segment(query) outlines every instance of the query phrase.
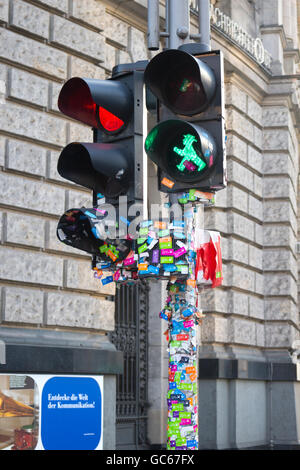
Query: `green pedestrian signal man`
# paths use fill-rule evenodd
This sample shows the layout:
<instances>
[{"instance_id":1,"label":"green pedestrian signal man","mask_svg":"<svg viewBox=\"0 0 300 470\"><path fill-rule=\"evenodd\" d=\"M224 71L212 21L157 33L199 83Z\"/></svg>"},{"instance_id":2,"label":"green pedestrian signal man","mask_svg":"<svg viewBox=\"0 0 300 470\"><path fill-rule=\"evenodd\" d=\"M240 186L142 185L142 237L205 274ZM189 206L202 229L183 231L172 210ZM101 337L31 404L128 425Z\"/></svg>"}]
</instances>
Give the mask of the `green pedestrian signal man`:
<instances>
[{"instance_id":1,"label":"green pedestrian signal man","mask_svg":"<svg viewBox=\"0 0 300 470\"><path fill-rule=\"evenodd\" d=\"M198 167L198 171L202 171L206 167L206 163L202 160L196 152L192 144L198 140L192 134L188 134L183 136L183 142L184 148L182 149L175 147L173 148L174 152L178 154L179 156L183 157L181 161L177 166L178 169L183 172L186 169L193 171Z\"/></svg>"}]
</instances>

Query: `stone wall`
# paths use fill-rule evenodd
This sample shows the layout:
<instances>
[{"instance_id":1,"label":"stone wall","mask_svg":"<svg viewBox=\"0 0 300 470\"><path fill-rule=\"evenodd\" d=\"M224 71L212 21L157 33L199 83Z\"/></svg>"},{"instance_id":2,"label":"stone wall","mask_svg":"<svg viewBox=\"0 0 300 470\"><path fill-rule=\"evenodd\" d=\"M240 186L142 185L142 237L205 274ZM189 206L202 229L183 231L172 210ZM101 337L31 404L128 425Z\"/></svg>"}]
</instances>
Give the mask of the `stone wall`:
<instances>
[{"instance_id":1,"label":"stone wall","mask_svg":"<svg viewBox=\"0 0 300 470\"><path fill-rule=\"evenodd\" d=\"M299 337L299 316L297 286L298 276L296 248L297 234L297 212L299 157L298 145L299 135L296 123L299 118L299 94L297 90L298 79L290 75L261 74L258 64L248 61L241 62L224 44L223 39L216 34L213 38L213 48L223 48L225 56L225 74L228 189L218 193L216 207L205 211L205 227L221 231L224 268L224 282L222 287L203 295L203 307L207 314L202 326L202 342L201 355L206 356L217 350L219 355L263 359L264 355L289 358L288 352ZM286 39L287 31L282 26L282 11L278 2L276 11L272 9L272 15L277 14L280 28L266 27L273 19L268 14L267 1L259 8L260 2L255 2L260 14L258 20L265 35L274 37L281 48L274 47L271 51L273 59L273 71L284 71L287 65L286 57L291 44ZM287 73L297 68L296 54L294 49L293 67L288 63ZM295 22L293 18L285 16L285 22ZM244 12L242 8L240 21L242 25ZM297 43L294 35L294 47Z\"/></svg>"},{"instance_id":2,"label":"stone wall","mask_svg":"<svg viewBox=\"0 0 300 470\"><path fill-rule=\"evenodd\" d=\"M57 99L63 83L72 76L106 79L115 63L135 61L147 57L144 28L137 29L137 20L128 21L128 17L121 17L116 3L93 0L2 0L0 7L0 101L1 105L0 122L0 263L1 297L0 322L4 325L15 325L88 329L93 332L114 330L114 284L103 287L101 281L94 279L91 269L90 257L83 252L69 248L56 239L56 227L59 216L68 208L92 205L91 192L59 177L56 167L60 150L68 143L73 141L92 142L92 132L90 128L66 118L58 112Z\"/></svg>"}]
</instances>

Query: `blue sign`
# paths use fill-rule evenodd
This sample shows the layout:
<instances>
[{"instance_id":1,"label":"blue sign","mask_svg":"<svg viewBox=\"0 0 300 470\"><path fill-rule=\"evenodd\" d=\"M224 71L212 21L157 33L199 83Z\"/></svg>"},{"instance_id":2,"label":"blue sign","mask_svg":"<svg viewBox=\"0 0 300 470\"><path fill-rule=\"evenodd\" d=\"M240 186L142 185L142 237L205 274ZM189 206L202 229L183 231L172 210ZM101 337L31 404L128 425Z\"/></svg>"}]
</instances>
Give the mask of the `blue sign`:
<instances>
[{"instance_id":1,"label":"blue sign","mask_svg":"<svg viewBox=\"0 0 300 470\"><path fill-rule=\"evenodd\" d=\"M42 443L45 450L92 450L96 449L100 441L102 431L101 427L102 419L102 399L100 387L95 379L88 377L52 377L45 384L42 391L41 410L41 433Z\"/></svg>"}]
</instances>

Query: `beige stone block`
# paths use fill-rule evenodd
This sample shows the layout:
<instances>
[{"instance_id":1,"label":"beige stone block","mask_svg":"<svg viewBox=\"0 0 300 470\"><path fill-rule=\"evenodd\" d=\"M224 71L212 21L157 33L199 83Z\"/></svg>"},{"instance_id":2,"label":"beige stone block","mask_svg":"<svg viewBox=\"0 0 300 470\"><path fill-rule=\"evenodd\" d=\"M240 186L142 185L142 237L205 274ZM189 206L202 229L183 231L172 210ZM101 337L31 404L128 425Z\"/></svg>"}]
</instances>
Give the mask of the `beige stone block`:
<instances>
[{"instance_id":1,"label":"beige stone block","mask_svg":"<svg viewBox=\"0 0 300 470\"><path fill-rule=\"evenodd\" d=\"M57 215L63 213L65 205L64 206L65 193L63 188L49 184L36 180L30 179L7 173L0 173L0 200L1 204L28 209L44 213Z\"/></svg>"},{"instance_id":2,"label":"beige stone block","mask_svg":"<svg viewBox=\"0 0 300 470\"><path fill-rule=\"evenodd\" d=\"M226 150L228 156L233 156L243 162L247 163L247 145L245 142L235 135L229 133L228 131L227 135L227 139Z\"/></svg>"},{"instance_id":3,"label":"beige stone block","mask_svg":"<svg viewBox=\"0 0 300 470\"><path fill-rule=\"evenodd\" d=\"M8 22L8 16L9 4L9 0L2 0L0 4L0 20L6 22Z\"/></svg>"},{"instance_id":4,"label":"beige stone block","mask_svg":"<svg viewBox=\"0 0 300 470\"><path fill-rule=\"evenodd\" d=\"M254 321L239 319L235 318L230 320L231 341L236 344L249 345L253 346L256 345L256 324Z\"/></svg>"},{"instance_id":5,"label":"beige stone block","mask_svg":"<svg viewBox=\"0 0 300 470\"><path fill-rule=\"evenodd\" d=\"M68 10L68 0L33 0L35 1L42 4L47 8L52 9L56 9L62 12L67 12Z\"/></svg>"},{"instance_id":6,"label":"beige stone block","mask_svg":"<svg viewBox=\"0 0 300 470\"><path fill-rule=\"evenodd\" d=\"M101 280L94 278L93 271L91 267L91 260L83 261L67 259L66 264L66 287L71 289L91 291L95 292L99 294L110 295L115 295L115 284L114 282L107 284L103 287ZM111 275L108 271L107 276ZM102 277L106 277L106 275Z\"/></svg>"},{"instance_id":7,"label":"beige stone block","mask_svg":"<svg viewBox=\"0 0 300 470\"><path fill-rule=\"evenodd\" d=\"M294 278L290 274L280 273L273 273L275 272L270 273L266 272L264 275L264 296L283 296L287 297L290 296L296 303L298 298L297 291L297 284Z\"/></svg>"},{"instance_id":8,"label":"beige stone block","mask_svg":"<svg viewBox=\"0 0 300 470\"><path fill-rule=\"evenodd\" d=\"M44 218L37 217L23 214L11 213L7 213L5 218L6 222L6 236L5 241L13 244L17 244L31 246L35 247L44 248L45 242L45 224L46 222Z\"/></svg>"},{"instance_id":9,"label":"beige stone block","mask_svg":"<svg viewBox=\"0 0 300 470\"><path fill-rule=\"evenodd\" d=\"M100 297L94 297L90 295L68 293L64 292L60 293L54 292L47 295L47 325L52 325L68 327L86 328L95 330L114 331L114 314L115 306L114 302L105 300Z\"/></svg>"},{"instance_id":10,"label":"beige stone block","mask_svg":"<svg viewBox=\"0 0 300 470\"><path fill-rule=\"evenodd\" d=\"M63 260L58 257L39 252L6 247L0 247L0 277L6 280L24 282L31 284L35 284L51 286L62 286L63 264Z\"/></svg>"},{"instance_id":11,"label":"beige stone block","mask_svg":"<svg viewBox=\"0 0 300 470\"><path fill-rule=\"evenodd\" d=\"M247 112L248 116L260 126L261 126L263 122L262 109L261 105L249 95L248 94L247 101Z\"/></svg>"},{"instance_id":12,"label":"beige stone block","mask_svg":"<svg viewBox=\"0 0 300 470\"><path fill-rule=\"evenodd\" d=\"M143 60L147 60L148 56L148 52L146 40L145 33L139 30L132 28L131 27L130 43L129 50L131 55L134 62L136 61Z\"/></svg>"},{"instance_id":13,"label":"beige stone block","mask_svg":"<svg viewBox=\"0 0 300 470\"><path fill-rule=\"evenodd\" d=\"M264 300L263 298L250 295L249 298L249 316L252 318L256 318L262 320L264 319Z\"/></svg>"},{"instance_id":14,"label":"beige stone block","mask_svg":"<svg viewBox=\"0 0 300 470\"><path fill-rule=\"evenodd\" d=\"M0 166L4 166L5 158L6 148L6 144L7 140L4 136L0 136Z\"/></svg>"},{"instance_id":15,"label":"beige stone block","mask_svg":"<svg viewBox=\"0 0 300 470\"><path fill-rule=\"evenodd\" d=\"M87 77L104 80L105 78L105 72L103 68L88 61L71 55L70 60L70 77Z\"/></svg>"},{"instance_id":16,"label":"beige stone block","mask_svg":"<svg viewBox=\"0 0 300 470\"><path fill-rule=\"evenodd\" d=\"M263 268L263 261L262 263L263 255L263 250L252 245L249 245L249 265L254 267L257 269L262 270Z\"/></svg>"},{"instance_id":17,"label":"beige stone block","mask_svg":"<svg viewBox=\"0 0 300 470\"><path fill-rule=\"evenodd\" d=\"M105 36L114 42L118 43L126 49L128 45L128 35L129 25L123 21L116 17L106 12L105 19L105 29L104 27Z\"/></svg>"},{"instance_id":18,"label":"beige stone block","mask_svg":"<svg viewBox=\"0 0 300 470\"><path fill-rule=\"evenodd\" d=\"M239 266L233 265L228 268L231 276L230 277L230 282L232 286L238 288L252 292L255 292L255 272L249 269Z\"/></svg>"},{"instance_id":19,"label":"beige stone block","mask_svg":"<svg viewBox=\"0 0 300 470\"><path fill-rule=\"evenodd\" d=\"M88 208L93 206L92 191L86 190L87 191L73 190L69 190L68 193L68 207L71 208L79 208L84 207Z\"/></svg>"},{"instance_id":20,"label":"beige stone block","mask_svg":"<svg viewBox=\"0 0 300 470\"><path fill-rule=\"evenodd\" d=\"M228 207L233 207L243 212L248 213L248 193L245 191L235 186L230 185L227 189L228 195ZM219 192L223 193L223 190Z\"/></svg>"},{"instance_id":21,"label":"beige stone block","mask_svg":"<svg viewBox=\"0 0 300 470\"><path fill-rule=\"evenodd\" d=\"M254 174L248 169L236 162L236 161L231 160L227 162L227 169L228 181L229 183L233 182L237 183L241 186L242 186L249 191L254 192Z\"/></svg>"},{"instance_id":22,"label":"beige stone block","mask_svg":"<svg viewBox=\"0 0 300 470\"><path fill-rule=\"evenodd\" d=\"M232 213L228 215L228 232L238 236L242 237L251 241L254 241L255 223L251 220L239 214L235 213Z\"/></svg>"},{"instance_id":23,"label":"beige stone block","mask_svg":"<svg viewBox=\"0 0 300 470\"><path fill-rule=\"evenodd\" d=\"M230 237L228 241L229 241L228 246L228 253L231 261L237 261L244 264L248 264L249 259L248 252L249 251L248 244L244 242L231 237Z\"/></svg>"},{"instance_id":24,"label":"beige stone block","mask_svg":"<svg viewBox=\"0 0 300 470\"><path fill-rule=\"evenodd\" d=\"M21 288L9 286L4 288L4 307L3 311L4 315L4 321L8 322L19 323L41 324L43 320L43 293L40 289Z\"/></svg>"},{"instance_id":25,"label":"beige stone block","mask_svg":"<svg viewBox=\"0 0 300 470\"><path fill-rule=\"evenodd\" d=\"M52 76L56 78L66 78L67 72L67 54L46 44L34 40L25 36L3 28L0 28L0 43L6 45L0 49L0 57L20 64L25 64L29 67L38 71Z\"/></svg>"},{"instance_id":26,"label":"beige stone block","mask_svg":"<svg viewBox=\"0 0 300 470\"><path fill-rule=\"evenodd\" d=\"M78 24L60 17L54 15L53 20L53 28L51 34L51 42L90 57L101 62L104 58L105 41L103 36Z\"/></svg>"},{"instance_id":27,"label":"beige stone block","mask_svg":"<svg viewBox=\"0 0 300 470\"><path fill-rule=\"evenodd\" d=\"M15 0L10 4L12 5L11 14L11 25L42 37L44 38L48 38L49 32L49 13L43 9L36 7L31 4L26 3L20 0Z\"/></svg>"},{"instance_id":28,"label":"beige stone block","mask_svg":"<svg viewBox=\"0 0 300 470\"><path fill-rule=\"evenodd\" d=\"M105 11L105 3L95 0L71 0L70 5L70 17L72 17L91 25L99 30L105 29L106 33L106 24L105 20L106 16Z\"/></svg>"},{"instance_id":29,"label":"beige stone block","mask_svg":"<svg viewBox=\"0 0 300 470\"><path fill-rule=\"evenodd\" d=\"M254 126L252 122L248 120L246 116L240 113L234 108L228 108L226 115L226 127L228 130L232 130L240 136L252 143L255 142L255 135Z\"/></svg>"},{"instance_id":30,"label":"beige stone block","mask_svg":"<svg viewBox=\"0 0 300 470\"><path fill-rule=\"evenodd\" d=\"M93 142L93 134L92 129L90 126L79 123L71 122L69 124L69 130L70 142Z\"/></svg>"},{"instance_id":31,"label":"beige stone block","mask_svg":"<svg viewBox=\"0 0 300 470\"><path fill-rule=\"evenodd\" d=\"M16 129L17 134L20 136L29 137L30 139L34 139L42 143L49 143L64 146L66 142L66 122L55 116L16 104L8 102L6 104L0 106L0 126L3 131L11 132L12 129Z\"/></svg>"},{"instance_id":32,"label":"beige stone block","mask_svg":"<svg viewBox=\"0 0 300 470\"><path fill-rule=\"evenodd\" d=\"M230 105L234 106L244 113L248 112L247 111L247 94L240 88L234 84L226 81L225 86L225 101L226 105Z\"/></svg>"},{"instance_id":33,"label":"beige stone block","mask_svg":"<svg viewBox=\"0 0 300 470\"><path fill-rule=\"evenodd\" d=\"M9 139L7 149L6 169L7 168L11 170L23 171L22 172L38 176L45 176L46 172L46 149L40 146L35 145L21 140Z\"/></svg>"},{"instance_id":34,"label":"beige stone block","mask_svg":"<svg viewBox=\"0 0 300 470\"><path fill-rule=\"evenodd\" d=\"M248 207L249 215L261 222L263 221L263 201L249 194L248 203Z\"/></svg>"},{"instance_id":35,"label":"beige stone block","mask_svg":"<svg viewBox=\"0 0 300 470\"><path fill-rule=\"evenodd\" d=\"M291 348L293 341L295 338L295 329L292 325L284 323L273 323L268 324L267 322L265 325L265 346L269 348Z\"/></svg>"}]
</instances>

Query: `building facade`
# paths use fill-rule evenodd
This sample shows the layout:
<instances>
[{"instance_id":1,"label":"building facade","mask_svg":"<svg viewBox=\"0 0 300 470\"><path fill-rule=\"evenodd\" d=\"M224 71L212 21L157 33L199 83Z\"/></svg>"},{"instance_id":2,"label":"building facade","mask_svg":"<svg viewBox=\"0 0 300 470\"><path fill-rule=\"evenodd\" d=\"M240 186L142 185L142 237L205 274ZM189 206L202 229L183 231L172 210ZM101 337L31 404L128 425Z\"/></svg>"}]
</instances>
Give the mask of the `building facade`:
<instances>
[{"instance_id":1,"label":"building facade","mask_svg":"<svg viewBox=\"0 0 300 470\"><path fill-rule=\"evenodd\" d=\"M219 0L211 2L211 49L222 49L225 60L226 129L227 137L227 189L218 192L215 207L204 209L205 228L219 231L222 236L223 286L202 294L202 307L205 314L199 333L199 448L240 448L275 445L295 445L299 443L300 419L297 411L300 401L296 359L299 348L298 262L298 180L300 104L299 71L300 0ZM56 167L60 150L71 141L92 142L92 129L64 117L57 108L57 96L64 82L74 76L106 79L116 64L151 59L155 53L147 48L147 0L2 0L0 7L0 229L0 278L1 282L0 339L7 345L8 363L11 372L37 371L38 365L34 356L31 365L13 363L13 352L32 347L45 358L44 371L57 367L57 373L70 372L60 361L49 363L50 351L73 352L73 373L99 373L104 375L104 449L126 448L127 443L116 435L116 380L122 369L122 358L114 345L116 293L113 283L104 286L93 276L90 257L77 250L68 248L57 240L56 227L59 216L70 207L91 207L91 192L59 177ZM147 341L147 368L147 381L147 410L143 436L144 445L164 447L166 432L167 347L164 335L164 326L158 316L166 294L164 282L150 282L147 306ZM154 166L149 163L149 204L160 200ZM191 1L191 33L198 33L196 1ZM164 27L165 4L162 0L160 6L162 31ZM120 434L129 433L124 420ZM74 359L77 351L82 352L83 360Z\"/></svg>"}]
</instances>

